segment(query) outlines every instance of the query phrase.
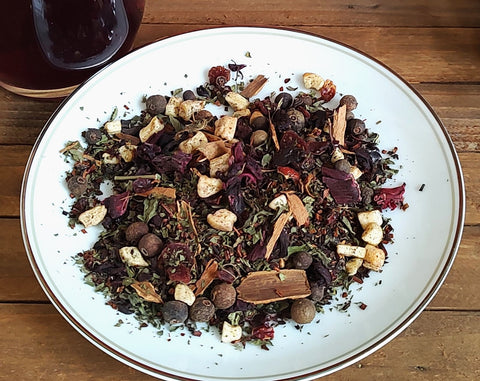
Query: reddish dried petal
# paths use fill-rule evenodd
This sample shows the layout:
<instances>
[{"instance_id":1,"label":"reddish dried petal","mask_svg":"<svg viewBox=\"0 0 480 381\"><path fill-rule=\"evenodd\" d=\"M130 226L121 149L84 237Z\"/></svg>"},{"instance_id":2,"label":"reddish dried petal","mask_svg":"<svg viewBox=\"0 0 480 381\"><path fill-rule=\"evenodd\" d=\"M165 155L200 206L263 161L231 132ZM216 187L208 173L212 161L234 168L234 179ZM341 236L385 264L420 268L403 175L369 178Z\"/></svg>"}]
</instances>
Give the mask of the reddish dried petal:
<instances>
[{"instance_id":1,"label":"reddish dried petal","mask_svg":"<svg viewBox=\"0 0 480 381\"><path fill-rule=\"evenodd\" d=\"M374 201L383 209L390 208L392 211L398 207L402 206L404 199L405 183L397 187L389 188L380 188L374 196Z\"/></svg>"}]
</instances>

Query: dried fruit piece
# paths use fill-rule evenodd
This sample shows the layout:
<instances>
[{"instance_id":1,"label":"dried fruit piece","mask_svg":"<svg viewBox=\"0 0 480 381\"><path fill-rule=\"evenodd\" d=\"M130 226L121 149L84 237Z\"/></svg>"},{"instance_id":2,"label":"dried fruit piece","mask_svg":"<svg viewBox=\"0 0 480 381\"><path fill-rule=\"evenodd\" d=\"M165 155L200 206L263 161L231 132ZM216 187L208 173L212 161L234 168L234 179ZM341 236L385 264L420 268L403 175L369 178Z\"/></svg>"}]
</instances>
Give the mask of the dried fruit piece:
<instances>
[{"instance_id":1,"label":"dried fruit piece","mask_svg":"<svg viewBox=\"0 0 480 381\"><path fill-rule=\"evenodd\" d=\"M223 231L229 232L233 230L234 225L237 220L237 216L232 212L227 209L218 209L215 213L207 215L207 221L210 226L218 230Z\"/></svg>"},{"instance_id":2,"label":"dried fruit piece","mask_svg":"<svg viewBox=\"0 0 480 381\"><path fill-rule=\"evenodd\" d=\"M79 215L78 220L85 226L83 227L88 227L100 224L103 220L107 213L107 208L103 205L98 205L86 211L85 211Z\"/></svg>"}]
</instances>

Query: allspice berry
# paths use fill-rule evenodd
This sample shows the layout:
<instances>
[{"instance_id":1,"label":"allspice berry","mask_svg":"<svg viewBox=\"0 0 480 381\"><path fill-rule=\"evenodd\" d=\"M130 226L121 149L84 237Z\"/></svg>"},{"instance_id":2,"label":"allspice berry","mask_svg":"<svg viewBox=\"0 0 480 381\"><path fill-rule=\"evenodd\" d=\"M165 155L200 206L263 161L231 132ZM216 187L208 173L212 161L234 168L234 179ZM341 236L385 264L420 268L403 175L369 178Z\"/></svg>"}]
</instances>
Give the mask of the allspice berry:
<instances>
[{"instance_id":1,"label":"allspice berry","mask_svg":"<svg viewBox=\"0 0 480 381\"><path fill-rule=\"evenodd\" d=\"M138 248L143 255L147 257L152 257L160 254L163 247L163 241L156 235L152 233L148 233L143 236L138 243Z\"/></svg>"},{"instance_id":2,"label":"allspice berry","mask_svg":"<svg viewBox=\"0 0 480 381\"><path fill-rule=\"evenodd\" d=\"M346 110L347 112L352 111L356 109L358 104L356 98L352 95L344 95L340 100L339 105L340 103L340 106L346 105Z\"/></svg>"},{"instance_id":3,"label":"allspice berry","mask_svg":"<svg viewBox=\"0 0 480 381\"><path fill-rule=\"evenodd\" d=\"M306 299L298 299L294 301L291 307L291 316L294 321L299 324L305 324L309 323L314 319L316 312L315 304L312 300L304 298Z\"/></svg>"},{"instance_id":4,"label":"allspice berry","mask_svg":"<svg viewBox=\"0 0 480 381\"><path fill-rule=\"evenodd\" d=\"M70 192L73 196L78 198L79 197L87 190L88 185L87 180L83 177L79 175L75 175L77 176L73 176L67 181L67 186Z\"/></svg>"},{"instance_id":5,"label":"allspice berry","mask_svg":"<svg viewBox=\"0 0 480 381\"><path fill-rule=\"evenodd\" d=\"M213 303L209 299L205 297L198 297L195 301L190 308L189 316L192 321L201 322L207 322L214 316L215 312L215 307Z\"/></svg>"},{"instance_id":6,"label":"allspice berry","mask_svg":"<svg viewBox=\"0 0 480 381\"><path fill-rule=\"evenodd\" d=\"M236 299L236 289L229 283L224 282L214 286L211 293L211 298L216 308L221 309L226 309L230 307L235 303Z\"/></svg>"},{"instance_id":7,"label":"allspice berry","mask_svg":"<svg viewBox=\"0 0 480 381\"><path fill-rule=\"evenodd\" d=\"M168 301L163 305L162 310L163 318L167 323L172 324L179 324L184 323L188 316L188 306L184 303L180 301L174 300L172 301Z\"/></svg>"},{"instance_id":8,"label":"allspice berry","mask_svg":"<svg viewBox=\"0 0 480 381\"><path fill-rule=\"evenodd\" d=\"M149 229L147 224L141 221L137 221L130 224L125 231L125 237L127 241L131 243L135 243L139 241L143 236L149 232Z\"/></svg>"},{"instance_id":9,"label":"allspice berry","mask_svg":"<svg viewBox=\"0 0 480 381\"><path fill-rule=\"evenodd\" d=\"M167 102L165 97L162 95L151 95L153 96L149 96L146 100L146 109L149 114L154 115L163 114L165 111Z\"/></svg>"},{"instance_id":10,"label":"allspice berry","mask_svg":"<svg viewBox=\"0 0 480 381\"><path fill-rule=\"evenodd\" d=\"M292 264L295 269L298 269L305 270L312 264L313 260L312 255L305 251L300 251L298 252L293 254L292 257Z\"/></svg>"}]
</instances>

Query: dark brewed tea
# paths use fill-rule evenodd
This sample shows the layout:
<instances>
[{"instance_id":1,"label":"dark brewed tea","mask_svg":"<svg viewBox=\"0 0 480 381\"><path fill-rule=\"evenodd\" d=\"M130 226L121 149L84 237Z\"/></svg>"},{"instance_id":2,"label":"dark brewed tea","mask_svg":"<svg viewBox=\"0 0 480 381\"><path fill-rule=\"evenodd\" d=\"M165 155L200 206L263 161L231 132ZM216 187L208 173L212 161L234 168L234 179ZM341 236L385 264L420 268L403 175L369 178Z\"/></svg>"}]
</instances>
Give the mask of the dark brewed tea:
<instances>
[{"instance_id":1,"label":"dark brewed tea","mask_svg":"<svg viewBox=\"0 0 480 381\"><path fill-rule=\"evenodd\" d=\"M0 18L0 83L3 87L20 94L32 96L63 96L74 86L86 79L107 63L120 57L128 52L132 45L143 15L145 0L0 0L2 12Z\"/></svg>"}]
</instances>

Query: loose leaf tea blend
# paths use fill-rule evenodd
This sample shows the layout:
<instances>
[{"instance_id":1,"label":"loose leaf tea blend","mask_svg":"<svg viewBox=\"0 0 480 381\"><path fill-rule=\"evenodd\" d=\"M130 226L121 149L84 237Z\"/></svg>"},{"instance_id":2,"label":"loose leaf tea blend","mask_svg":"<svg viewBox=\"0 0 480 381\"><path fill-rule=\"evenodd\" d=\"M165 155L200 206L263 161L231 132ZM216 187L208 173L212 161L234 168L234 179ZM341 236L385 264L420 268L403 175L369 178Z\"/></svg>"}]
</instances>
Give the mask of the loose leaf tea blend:
<instances>
[{"instance_id":1,"label":"loose leaf tea blend","mask_svg":"<svg viewBox=\"0 0 480 381\"><path fill-rule=\"evenodd\" d=\"M385 185L398 171L393 167L397 149L380 151L377 134L369 131L364 121L354 117L357 101L353 95L342 96L336 107L327 108L336 94L336 84L313 73L304 73L304 89L298 89L295 95L282 91L261 99L255 96L269 84L265 75L259 75L248 84L243 84L242 64L232 63L227 66L215 66L210 69L205 83L192 90L150 95L145 99L145 108L139 115L127 120L118 119L118 112L103 126L83 132L84 142L68 142L62 151L73 163L66 179L73 203L69 213L71 227L81 223L86 228L101 224L104 229L91 249L78 254L78 260L85 272L86 281L105 294L110 306L125 314L133 314L141 321L157 327L184 325L197 336L201 335L197 325L205 324L219 328L221 341L243 345L250 341L265 348L273 341L276 326L292 319L297 324L309 324L339 289L347 290L352 282L362 282L371 271L381 271L388 256L385 245L393 241L393 228L382 214L383 209L407 208L404 198L405 186L389 187ZM112 194L103 195L100 186L106 182L112 183ZM207 108L216 106L219 111L216 116Z\"/></svg>"}]
</instances>

